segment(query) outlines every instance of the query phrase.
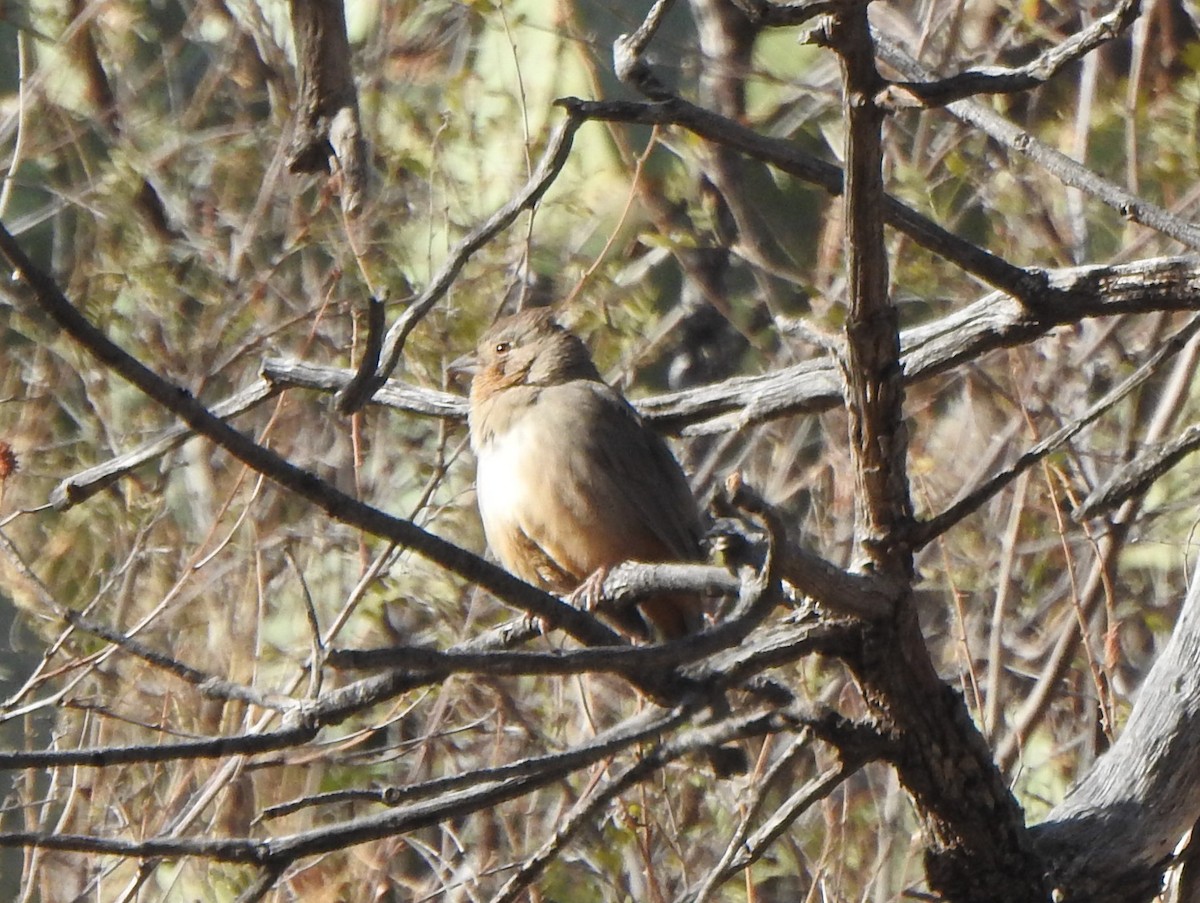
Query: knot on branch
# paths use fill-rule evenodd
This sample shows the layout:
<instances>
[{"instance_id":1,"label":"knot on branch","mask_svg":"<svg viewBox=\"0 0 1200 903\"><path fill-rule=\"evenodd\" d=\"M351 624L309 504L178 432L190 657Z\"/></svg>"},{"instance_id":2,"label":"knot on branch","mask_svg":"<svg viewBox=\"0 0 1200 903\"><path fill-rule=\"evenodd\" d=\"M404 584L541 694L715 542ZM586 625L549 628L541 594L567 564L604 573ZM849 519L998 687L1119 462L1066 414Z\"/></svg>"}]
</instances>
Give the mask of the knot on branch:
<instances>
[{"instance_id":1,"label":"knot on branch","mask_svg":"<svg viewBox=\"0 0 1200 903\"><path fill-rule=\"evenodd\" d=\"M659 100L671 98L672 94L669 90L653 72L649 64L642 55L636 41L629 35L621 35L613 42L613 65L615 74L620 82L653 99Z\"/></svg>"}]
</instances>

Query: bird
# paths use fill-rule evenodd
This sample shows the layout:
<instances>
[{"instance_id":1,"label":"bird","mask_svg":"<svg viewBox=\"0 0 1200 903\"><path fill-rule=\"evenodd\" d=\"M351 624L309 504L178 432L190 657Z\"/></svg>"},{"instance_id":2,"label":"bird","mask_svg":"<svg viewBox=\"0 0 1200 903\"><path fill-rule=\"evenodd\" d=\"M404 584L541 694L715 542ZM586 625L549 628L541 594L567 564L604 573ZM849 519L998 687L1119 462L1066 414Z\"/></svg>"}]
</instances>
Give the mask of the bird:
<instances>
[{"instance_id":1,"label":"bird","mask_svg":"<svg viewBox=\"0 0 1200 903\"><path fill-rule=\"evenodd\" d=\"M583 341L562 326L548 308L533 308L498 320L479 340L470 391L468 420L470 441L477 463L477 502L488 545L505 569L550 592L572 595L596 588L610 568L628 559L643 562L702 561L702 515L683 470L662 437L648 425L623 395L602 379ZM615 620L616 628L641 639L675 639L697 631L704 623L700 597L675 593L655 596L641 602L632 620Z\"/></svg>"}]
</instances>

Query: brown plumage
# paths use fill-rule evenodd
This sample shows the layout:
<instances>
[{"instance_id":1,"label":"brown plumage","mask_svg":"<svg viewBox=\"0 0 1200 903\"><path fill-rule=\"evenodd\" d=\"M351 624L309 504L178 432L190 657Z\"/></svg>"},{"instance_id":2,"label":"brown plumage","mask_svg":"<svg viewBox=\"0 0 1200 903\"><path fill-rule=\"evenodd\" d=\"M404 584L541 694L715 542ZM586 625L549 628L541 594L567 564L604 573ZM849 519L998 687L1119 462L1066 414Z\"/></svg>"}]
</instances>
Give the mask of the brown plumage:
<instances>
[{"instance_id":1,"label":"brown plumage","mask_svg":"<svg viewBox=\"0 0 1200 903\"><path fill-rule=\"evenodd\" d=\"M508 570L532 583L558 593L571 593L592 575L628 559L646 562L699 560L701 530L699 510L681 468L662 439L648 427L620 393L602 381L582 341L556 323L547 309L528 310L497 322L478 345L478 368L470 387L470 440L478 461L477 490L479 508L490 547ZM659 636L672 639L697 629L703 621L698 598L666 594L644 602L639 608Z\"/></svg>"}]
</instances>

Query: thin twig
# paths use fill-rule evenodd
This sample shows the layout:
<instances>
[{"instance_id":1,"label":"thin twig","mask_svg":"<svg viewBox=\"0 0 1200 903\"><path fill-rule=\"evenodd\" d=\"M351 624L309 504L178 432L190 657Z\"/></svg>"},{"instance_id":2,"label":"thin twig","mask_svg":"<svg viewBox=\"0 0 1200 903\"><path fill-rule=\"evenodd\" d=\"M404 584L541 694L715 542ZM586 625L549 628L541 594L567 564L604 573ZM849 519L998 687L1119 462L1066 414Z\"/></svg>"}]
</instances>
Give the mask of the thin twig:
<instances>
[{"instance_id":1,"label":"thin twig","mask_svg":"<svg viewBox=\"0 0 1200 903\"><path fill-rule=\"evenodd\" d=\"M1172 237L1194 249L1200 249L1200 226L1176 216L1163 208L1135 195L1042 142L993 111L974 101L958 101L946 107L952 115L977 128L1012 151L1028 158L1067 185L1079 189L1116 210L1123 217ZM876 46L879 57L909 78L928 79L931 74L910 56L903 47L883 33L875 32Z\"/></svg>"},{"instance_id":2,"label":"thin twig","mask_svg":"<svg viewBox=\"0 0 1200 903\"><path fill-rule=\"evenodd\" d=\"M1155 374L1162 363L1185 348L1189 341L1200 332L1200 317L1196 317L1167 340L1138 369L1090 407L1083 415L1061 428L1026 451L1011 465L966 494L941 513L914 525L909 535L914 548L918 548L944 533L964 518L975 511L1030 467L1108 411L1121 400Z\"/></svg>"},{"instance_id":3,"label":"thin twig","mask_svg":"<svg viewBox=\"0 0 1200 903\"><path fill-rule=\"evenodd\" d=\"M393 373L399 362L407 337L416 326L449 289L461 270L474 254L513 222L521 212L534 206L558 176L569 157L574 135L583 121L569 116L553 130L539 164L531 177L512 199L458 242L423 292L415 298L388 331L383 341L381 364L378 368L361 366L349 384L341 392L337 402L342 413L351 413L360 409Z\"/></svg>"},{"instance_id":4,"label":"thin twig","mask_svg":"<svg viewBox=\"0 0 1200 903\"><path fill-rule=\"evenodd\" d=\"M1111 12L1026 64L1016 68L994 67L981 67L931 81L903 81L891 83L876 101L891 109L917 106L926 108L944 106L977 94L1004 94L1026 91L1041 85L1084 56L1123 33L1137 17L1140 11L1140 0L1122 0ZM1021 48L1009 48L1011 56L1022 56Z\"/></svg>"},{"instance_id":5,"label":"thin twig","mask_svg":"<svg viewBox=\"0 0 1200 903\"><path fill-rule=\"evenodd\" d=\"M637 784L670 762L690 753L731 741L750 732L773 733L788 729L788 721L774 721L775 716L744 715L730 718L709 728L671 739L650 750L640 761L627 767L590 798L581 800L561 823L558 828L491 899L490 903L512 903L540 874L585 825L594 823L595 816L625 790Z\"/></svg>"}]
</instances>

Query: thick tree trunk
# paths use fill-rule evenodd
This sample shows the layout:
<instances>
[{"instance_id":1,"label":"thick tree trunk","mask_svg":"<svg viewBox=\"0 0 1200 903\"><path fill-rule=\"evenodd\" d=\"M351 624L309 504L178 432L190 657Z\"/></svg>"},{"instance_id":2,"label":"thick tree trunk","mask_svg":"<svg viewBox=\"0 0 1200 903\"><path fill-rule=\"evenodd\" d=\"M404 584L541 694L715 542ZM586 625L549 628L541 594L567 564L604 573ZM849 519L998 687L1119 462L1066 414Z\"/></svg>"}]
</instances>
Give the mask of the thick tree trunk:
<instances>
[{"instance_id":1,"label":"thick tree trunk","mask_svg":"<svg viewBox=\"0 0 1200 903\"><path fill-rule=\"evenodd\" d=\"M1152 668L1127 723L1118 740L1035 831L1039 848L1051 863L1055 886L1061 889L1063 900L1086 900L1092 903L1132 903L1150 899L1158 892L1165 863L1200 813L1200 568L1198 564L1173 635Z\"/></svg>"}]
</instances>

